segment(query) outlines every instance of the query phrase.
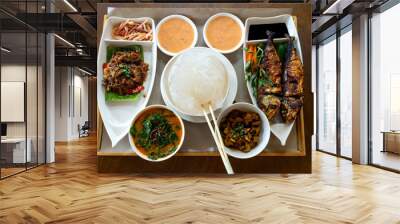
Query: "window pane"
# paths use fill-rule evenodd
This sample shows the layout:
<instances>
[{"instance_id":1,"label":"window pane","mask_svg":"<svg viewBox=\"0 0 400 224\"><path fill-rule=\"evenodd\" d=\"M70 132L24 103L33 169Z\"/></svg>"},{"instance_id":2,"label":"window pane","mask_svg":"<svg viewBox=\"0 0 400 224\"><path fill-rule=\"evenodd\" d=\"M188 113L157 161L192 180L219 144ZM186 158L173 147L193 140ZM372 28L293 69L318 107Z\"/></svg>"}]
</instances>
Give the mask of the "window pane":
<instances>
[{"instance_id":1,"label":"window pane","mask_svg":"<svg viewBox=\"0 0 400 224\"><path fill-rule=\"evenodd\" d=\"M8 50L1 50L1 104L0 108L1 112L2 136L1 143L1 172L2 178L25 170L26 162L31 162L31 142L26 140L26 133L25 104L26 76L27 72L26 57L27 50L26 45L26 32L10 32L1 34L1 47Z\"/></svg>"},{"instance_id":2,"label":"window pane","mask_svg":"<svg viewBox=\"0 0 400 224\"><path fill-rule=\"evenodd\" d=\"M400 4L380 14L374 15L371 21L372 29L372 51L371 58L372 56L371 93L371 113L372 155L372 163L398 170L400 170L400 155L391 152L399 152L400 138L400 134L394 131L400 131L400 107L399 103L400 87L400 70L398 52L400 52L400 45L392 43L397 43L400 33L399 29L392 28L397 27L400 20ZM385 139L383 132L388 132Z\"/></svg>"},{"instance_id":3,"label":"window pane","mask_svg":"<svg viewBox=\"0 0 400 224\"><path fill-rule=\"evenodd\" d=\"M11 22L0 24L0 34L1 56L0 60L1 72L1 104L0 109L2 113L1 120L1 131L2 137L0 147L0 178L34 167L39 163L45 162L45 109L45 77L44 73L45 55L45 35L21 22L8 14L4 12L0 12L0 17L5 21ZM16 14L18 18L25 18L25 13L34 13L43 12L43 7L46 1L42 0L40 1L9 1L4 5L10 10L10 14Z\"/></svg>"},{"instance_id":4,"label":"window pane","mask_svg":"<svg viewBox=\"0 0 400 224\"><path fill-rule=\"evenodd\" d=\"M341 68L340 77L340 110L341 132L341 155L351 158L352 156L352 34L351 30L341 35L340 40L340 70Z\"/></svg>"},{"instance_id":5,"label":"window pane","mask_svg":"<svg viewBox=\"0 0 400 224\"><path fill-rule=\"evenodd\" d=\"M318 89L317 93L318 97L318 149L333 153L336 153L336 43L335 38L333 40L323 45L320 45L318 49Z\"/></svg>"}]
</instances>

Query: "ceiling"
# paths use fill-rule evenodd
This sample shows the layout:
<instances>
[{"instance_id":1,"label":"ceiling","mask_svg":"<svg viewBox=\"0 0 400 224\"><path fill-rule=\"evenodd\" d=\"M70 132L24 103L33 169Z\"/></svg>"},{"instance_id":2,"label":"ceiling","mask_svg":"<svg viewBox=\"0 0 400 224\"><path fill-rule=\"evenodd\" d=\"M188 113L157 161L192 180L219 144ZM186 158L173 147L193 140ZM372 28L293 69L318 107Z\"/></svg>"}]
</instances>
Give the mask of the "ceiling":
<instances>
[{"instance_id":1,"label":"ceiling","mask_svg":"<svg viewBox=\"0 0 400 224\"><path fill-rule=\"evenodd\" d=\"M48 32L53 32L74 45L74 47L58 38L55 39L56 49L56 56L60 56L58 62L64 61L61 63L75 62L73 63L85 62L85 65L92 63L91 69L96 70L96 55L97 43L96 39L97 17L96 7L97 3L108 2L136 2L133 0L128 1L108 0L47 0L47 5L45 0L0 0L0 21L3 34L1 43L11 49L15 57L22 57L26 54L25 50L25 35L19 35L16 33L25 32L27 27L29 31ZM355 15L360 12L365 11L366 8L381 4L388 0L304 0L304 2L312 3L313 13L313 38L315 39L334 26L335 23L347 14L351 14ZM31 38L28 38L28 55L36 49L35 43L30 43ZM293 0L265 0L272 2L293 2ZM50 7L53 13L48 13ZM323 11L330 12L324 15ZM199 1L210 1L208 0L196 0ZM142 0L148 3L149 0ZM297 3L302 0L296 0Z\"/></svg>"},{"instance_id":2,"label":"ceiling","mask_svg":"<svg viewBox=\"0 0 400 224\"><path fill-rule=\"evenodd\" d=\"M40 51L44 51L44 41L39 41L43 39L43 34L33 33L27 33L27 35L21 35L18 33L2 33L1 38L2 47L3 47L12 51L7 53L2 51L2 62L16 64L20 63L24 63L27 61L28 64L33 63L31 64L36 64L38 60L43 60L40 58L38 59L37 57L45 54L41 54Z\"/></svg>"}]
</instances>

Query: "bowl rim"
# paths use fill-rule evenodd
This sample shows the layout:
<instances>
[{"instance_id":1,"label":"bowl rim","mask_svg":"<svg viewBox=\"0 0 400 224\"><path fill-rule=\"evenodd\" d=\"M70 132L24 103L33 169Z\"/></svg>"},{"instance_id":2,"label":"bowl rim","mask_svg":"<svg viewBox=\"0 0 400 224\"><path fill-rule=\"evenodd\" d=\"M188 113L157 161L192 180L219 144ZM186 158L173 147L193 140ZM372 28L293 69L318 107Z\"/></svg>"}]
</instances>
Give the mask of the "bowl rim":
<instances>
[{"instance_id":1,"label":"bowl rim","mask_svg":"<svg viewBox=\"0 0 400 224\"><path fill-rule=\"evenodd\" d=\"M164 161L170 158L176 154L179 151L183 144L185 137L185 128L184 123L180 116L174 111L172 109L165 105L159 104L154 104L146 107L139 111L135 116L132 122L130 128L134 124L139 117L145 112L151 109L158 108L164 109L169 111L173 113L178 119L179 120L182 131L182 135L179 143L176 150L172 153L164 157L154 160L151 159L147 156L138 150L132 136L131 135L129 131L128 134L129 140L131 147L138 156L145 160L153 162L159 162Z\"/></svg>"},{"instance_id":2,"label":"bowl rim","mask_svg":"<svg viewBox=\"0 0 400 224\"><path fill-rule=\"evenodd\" d=\"M198 32L197 27L193 21L189 18L186 16L178 14L174 14L167 16L160 20L157 24L155 29L154 38L153 38L156 42L157 43L157 47L165 54L172 57L177 55L188 49L195 47L198 41ZM174 18L179 18L184 20L184 21L189 23L189 24L192 28L194 32L194 37L193 41L189 47L184 49L179 52L171 52L162 47L158 40L158 33L161 25L167 21Z\"/></svg>"},{"instance_id":3,"label":"bowl rim","mask_svg":"<svg viewBox=\"0 0 400 224\"><path fill-rule=\"evenodd\" d=\"M263 125L262 129L262 133L259 134L261 139L255 147L248 152L242 152L238 150L229 148L224 145L223 146L224 151L229 155L236 158L241 159L247 159L252 158L256 156L265 150L269 142L271 135L271 129L270 124L265 114L255 105L250 103L244 102L237 102L224 109L220 114L217 119L217 125L220 129L220 125L223 119L228 115L228 111L232 111L235 107L242 106L247 109L237 109L243 111L250 111L258 113L261 119ZM268 132L266 134L267 137L264 140L264 132ZM240 153L233 153L231 152L236 151ZM241 154L244 156L239 156Z\"/></svg>"},{"instance_id":4,"label":"bowl rim","mask_svg":"<svg viewBox=\"0 0 400 224\"><path fill-rule=\"evenodd\" d=\"M186 53L191 50L198 49L204 49L208 50L209 49L214 51L214 53L220 54L220 56L224 57L227 61L228 62L233 65L226 56L219 52L214 49L202 46L198 46L200 47L195 47L187 49L176 55L168 61L164 68L170 67L173 62L180 56ZM174 106L171 109L175 110L180 113L186 116L197 117L201 117L205 116L203 114L199 115L189 114L183 111L175 105L168 95L168 86L164 83L169 81L167 80L163 80L166 78L163 74L160 81L162 83L159 85L165 85L166 99ZM226 73L228 82L226 94L225 94L221 104L217 108L213 108L214 110L213 109L214 112L220 110L222 114L223 105L223 101L224 103L228 97L230 88L231 88L229 81L229 74L227 74ZM224 66L225 70L226 68L225 63L222 62ZM227 73L230 71L226 71ZM206 113L209 114L209 112ZM164 75L164 70L163 73Z\"/></svg>"},{"instance_id":5,"label":"bowl rim","mask_svg":"<svg viewBox=\"0 0 400 224\"><path fill-rule=\"evenodd\" d=\"M225 12L219 12L221 13L217 13L208 18L203 28L203 39L205 43L208 47L213 49L223 54L228 54L232 53L237 50L243 45L245 37L245 27L241 19L235 15L231 13ZM212 46L210 42L209 42L206 34L206 30L210 22L220 16L226 16L232 18L239 26L241 30L241 38L239 42L233 48L226 50L221 50Z\"/></svg>"}]
</instances>

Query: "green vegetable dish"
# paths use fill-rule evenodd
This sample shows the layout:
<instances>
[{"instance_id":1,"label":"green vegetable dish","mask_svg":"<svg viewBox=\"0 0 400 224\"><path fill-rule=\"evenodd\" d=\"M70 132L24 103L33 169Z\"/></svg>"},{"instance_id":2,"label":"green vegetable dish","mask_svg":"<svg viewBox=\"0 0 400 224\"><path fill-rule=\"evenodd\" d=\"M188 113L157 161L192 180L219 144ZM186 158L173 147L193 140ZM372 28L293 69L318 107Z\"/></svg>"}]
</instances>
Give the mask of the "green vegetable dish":
<instances>
[{"instance_id":1,"label":"green vegetable dish","mask_svg":"<svg viewBox=\"0 0 400 224\"><path fill-rule=\"evenodd\" d=\"M134 45L126 47L107 47L107 63L103 63L103 85L106 91L105 96L105 101L132 101L136 100L144 89L144 83L148 75L149 65L144 62L143 51L142 47L138 45Z\"/></svg>"},{"instance_id":2,"label":"green vegetable dish","mask_svg":"<svg viewBox=\"0 0 400 224\"><path fill-rule=\"evenodd\" d=\"M180 119L172 112L163 108L151 108L141 114L134 122L130 130L130 134L137 149L151 160L157 160L167 156L175 152L180 144L183 132Z\"/></svg>"}]
</instances>

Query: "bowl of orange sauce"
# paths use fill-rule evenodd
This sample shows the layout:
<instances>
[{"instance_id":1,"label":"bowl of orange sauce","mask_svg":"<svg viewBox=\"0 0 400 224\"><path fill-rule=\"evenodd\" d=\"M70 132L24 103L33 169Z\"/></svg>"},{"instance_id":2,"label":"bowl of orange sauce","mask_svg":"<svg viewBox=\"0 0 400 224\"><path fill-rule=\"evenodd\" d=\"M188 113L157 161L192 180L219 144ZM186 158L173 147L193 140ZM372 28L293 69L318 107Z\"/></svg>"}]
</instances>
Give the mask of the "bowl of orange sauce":
<instances>
[{"instance_id":1,"label":"bowl of orange sauce","mask_svg":"<svg viewBox=\"0 0 400 224\"><path fill-rule=\"evenodd\" d=\"M156 28L156 35L157 44L160 50L164 53L170 56L174 56L189 48L191 48L195 46L197 42L198 36L196 25L188 17L181 15L171 15L162 19L158 24Z\"/></svg>"},{"instance_id":2,"label":"bowl of orange sauce","mask_svg":"<svg viewBox=\"0 0 400 224\"><path fill-rule=\"evenodd\" d=\"M207 46L221 53L226 54L232 53L241 47L243 43L244 39L244 26L241 20L236 16L232 14L228 13L217 13L209 18L206 22L203 29L203 38Z\"/></svg>"}]
</instances>

